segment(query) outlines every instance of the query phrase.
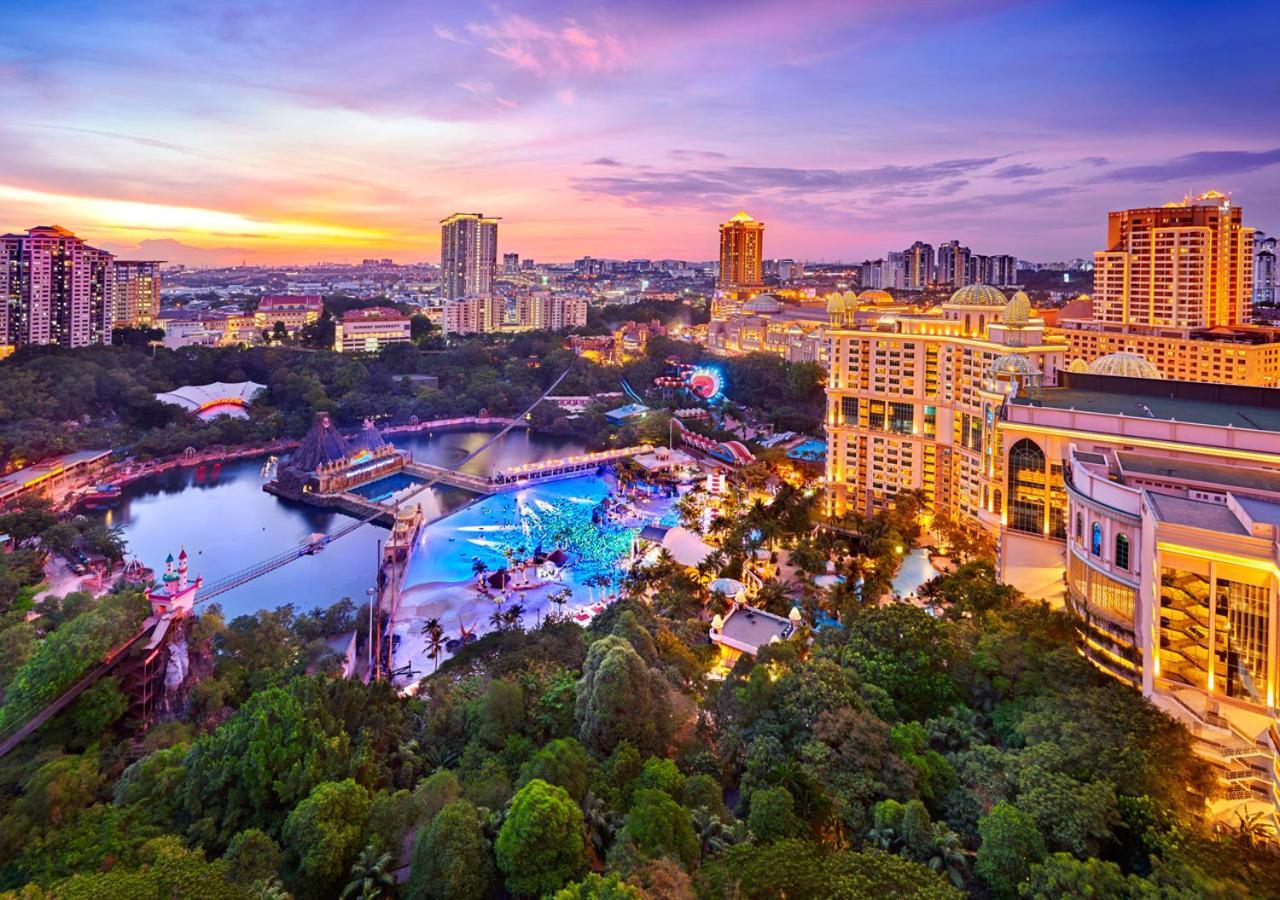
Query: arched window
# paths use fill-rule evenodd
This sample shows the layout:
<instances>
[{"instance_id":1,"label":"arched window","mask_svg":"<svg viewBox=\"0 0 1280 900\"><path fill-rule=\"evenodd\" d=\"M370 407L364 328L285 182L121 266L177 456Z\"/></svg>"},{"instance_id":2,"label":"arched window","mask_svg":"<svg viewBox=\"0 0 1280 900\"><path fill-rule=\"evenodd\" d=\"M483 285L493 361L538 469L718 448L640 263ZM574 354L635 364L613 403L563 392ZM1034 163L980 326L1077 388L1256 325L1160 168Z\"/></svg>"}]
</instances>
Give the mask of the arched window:
<instances>
[{"instance_id":1,"label":"arched window","mask_svg":"<svg viewBox=\"0 0 1280 900\"><path fill-rule=\"evenodd\" d=\"M966 313L964 323L965 321L964 327L965 333L968 334L971 329L971 316Z\"/></svg>"},{"instance_id":2,"label":"arched window","mask_svg":"<svg viewBox=\"0 0 1280 900\"><path fill-rule=\"evenodd\" d=\"M1081 513L1077 513L1075 520L1075 536L1078 543L1083 543L1083 518Z\"/></svg>"},{"instance_id":3,"label":"arched window","mask_svg":"<svg viewBox=\"0 0 1280 900\"><path fill-rule=\"evenodd\" d=\"M1092 526L1091 535L1091 551L1092 555L1101 557L1102 553L1102 527L1098 522L1094 522Z\"/></svg>"},{"instance_id":4,"label":"arched window","mask_svg":"<svg viewBox=\"0 0 1280 900\"><path fill-rule=\"evenodd\" d=\"M985 315L979 315L978 329L980 334L984 332L985 326Z\"/></svg>"},{"instance_id":5,"label":"arched window","mask_svg":"<svg viewBox=\"0 0 1280 900\"><path fill-rule=\"evenodd\" d=\"M1121 533L1116 536L1115 545L1114 562L1117 567L1126 570L1130 569L1130 541L1127 535Z\"/></svg>"},{"instance_id":6,"label":"arched window","mask_svg":"<svg viewBox=\"0 0 1280 900\"><path fill-rule=\"evenodd\" d=\"M1007 492L1009 508L1009 527L1014 530L1039 534L1044 533L1047 483L1048 475L1045 454L1034 441L1025 438L1015 443L1010 450L1007 481Z\"/></svg>"},{"instance_id":7,"label":"arched window","mask_svg":"<svg viewBox=\"0 0 1280 900\"><path fill-rule=\"evenodd\" d=\"M1003 492L998 488L996 488L993 493L993 507L992 511L997 514L1003 514Z\"/></svg>"}]
</instances>

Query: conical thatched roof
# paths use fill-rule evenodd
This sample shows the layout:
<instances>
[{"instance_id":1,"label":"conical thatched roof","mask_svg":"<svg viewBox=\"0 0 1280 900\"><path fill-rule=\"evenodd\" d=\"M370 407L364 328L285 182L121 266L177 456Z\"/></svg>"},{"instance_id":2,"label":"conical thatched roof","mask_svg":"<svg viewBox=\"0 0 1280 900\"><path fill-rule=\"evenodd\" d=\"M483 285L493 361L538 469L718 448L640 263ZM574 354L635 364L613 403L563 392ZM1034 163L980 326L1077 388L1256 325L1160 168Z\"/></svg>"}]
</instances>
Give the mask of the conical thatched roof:
<instances>
[{"instance_id":1,"label":"conical thatched roof","mask_svg":"<svg viewBox=\"0 0 1280 900\"><path fill-rule=\"evenodd\" d=\"M347 458L351 455L352 449L347 441L335 427L328 413L322 412L317 415L313 424L287 462L285 467L299 472L314 472L321 464Z\"/></svg>"},{"instance_id":2,"label":"conical thatched roof","mask_svg":"<svg viewBox=\"0 0 1280 900\"><path fill-rule=\"evenodd\" d=\"M351 441L353 450L363 450L374 451L387 443L376 427L372 419L365 419L362 431Z\"/></svg>"}]
</instances>

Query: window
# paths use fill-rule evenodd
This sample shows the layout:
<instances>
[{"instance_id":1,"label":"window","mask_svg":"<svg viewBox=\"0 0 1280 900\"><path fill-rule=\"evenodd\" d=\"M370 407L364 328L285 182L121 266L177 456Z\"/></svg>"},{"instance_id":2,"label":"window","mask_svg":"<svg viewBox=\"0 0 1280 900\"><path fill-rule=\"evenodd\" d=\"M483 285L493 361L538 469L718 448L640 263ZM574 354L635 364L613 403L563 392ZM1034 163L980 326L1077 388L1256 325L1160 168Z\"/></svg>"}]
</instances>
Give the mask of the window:
<instances>
[{"instance_id":1,"label":"window","mask_svg":"<svg viewBox=\"0 0 1280 900\"><path fill-rule=\"evenodd\" d=\"M1100 557L1102 553L1102 527L1098 522L1094 522L1092 526L1091 535L1091 554Z\"/></svg>"},{"instance_id":2,"label":"window","mask_svg":"<svg viewBox=\"0 0 1280 900\"><path fill-rule=\"evenodd\" d=\"M889 420L888 424L890 432L901 434L909 434L913 433L914 410L913 405L909 403L888 402Z\"/></svg>"},{"instance_id":3,"label":"window","mask_svg":"<svg viewBox=\"0 0 1280 900\"><path fill-rule=\"evenodd\" d=\"M1130 569L1130 541L1127 535L1123 534L1118 534L1115 539L1114 560L1115 565L1120 568L1126 570Z\"/></svg>"},{"instance_id":4,"label":"window","mask_svg":"<svg viewBox=\"0 0 1280 900\"><path fill-rule=\"evenodd\" d=\"M1075 535L1077 542L1083 542L1083 519L1082 514L1078 513L1075 520Z\"/></svg>"},{"instance_id":5,"label":"window","mask_svg":"<svg viewBox=\"0 0 1280 900\"><path fill-rule=\"evenodd\" d=\"M1046 525L1045 516L1047 477L1046 456L1034 441L1025 438L1015 443L1009 454L1007 489L1009 509L1009 528L1022 532L1040 534L1044 533Z\"/></svg>"},{"instance_id":6,"label":"window","mask_svg":"<svg viewBox=\"0 0 1280 900\"><path fill-rule=\"evenodd\" d=\"M842 424L857 424L858 420L858 397L840 397L841 403L841 410Z\"/></svg>"}]
</instances>

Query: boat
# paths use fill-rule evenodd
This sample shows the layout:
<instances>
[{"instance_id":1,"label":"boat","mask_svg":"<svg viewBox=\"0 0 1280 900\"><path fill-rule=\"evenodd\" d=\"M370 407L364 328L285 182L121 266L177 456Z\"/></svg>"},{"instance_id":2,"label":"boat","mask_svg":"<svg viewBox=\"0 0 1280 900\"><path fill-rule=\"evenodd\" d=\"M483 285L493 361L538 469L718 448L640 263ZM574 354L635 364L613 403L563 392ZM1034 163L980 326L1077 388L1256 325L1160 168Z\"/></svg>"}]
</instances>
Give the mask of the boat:
<instances>
[{"instance_id":1,"label":"boat","mask_svg":"<svg viewBox=\"0 0 1280 900\"><path fill-rule=\"evenodd\" d=\"M84 509L93 510L113 508L119 504L122 496L122 490L117 486L110 483L102 483L97 485L81 499L81 504Z\"/></svg>"}]
</instances>

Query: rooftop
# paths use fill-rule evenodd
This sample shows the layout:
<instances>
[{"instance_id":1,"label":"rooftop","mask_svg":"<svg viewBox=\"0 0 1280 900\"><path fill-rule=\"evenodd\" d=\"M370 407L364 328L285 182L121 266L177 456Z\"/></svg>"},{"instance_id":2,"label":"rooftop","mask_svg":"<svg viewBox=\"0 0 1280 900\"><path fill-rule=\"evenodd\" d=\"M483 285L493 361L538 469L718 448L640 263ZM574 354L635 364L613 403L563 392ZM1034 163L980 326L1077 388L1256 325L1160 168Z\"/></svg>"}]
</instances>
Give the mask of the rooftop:
<instances>
[{"instance_id":1,"label":"rooftop","mask_svg":"<svg viewBox=\"0 0 1280 900\"><path fill-rule=\"evenodd\" d=\"M1280 472L1261 469L1254 466L1235 466L1159 457L1130 453L1116 453L1124 472L1155 477L1165 477L1176 480L1218 485L1228 489L1240 489L1280 493ZM1077 459L1084 455L1077 453Z\"/></svg>"},{"instance_id":2,"label":"rooftop","mask_svg":"<svg viewBox=\"0 0 1280 900\"><path fill-rule=\"evenodd\" d=\"M727 638L754 654L760 648L770 643L775 637L779 640L785 640L790 636L793 626L789 619L749 606L736 607L724 618L720 634L723 638Z\"/></svg>"},{"instance_id":3,"label":"rooftop","mask_svg":"<svg viewBox=\"0 0 1280 900\"><path fill-rule=\"evenodd\" d=\"M1045 388L1034 402L1024 395L1008 401L1020 405L1038 405L1053 408L1144 418L1280 432L1280 409L1219 403L1168 396L1161 397L1065 387Z\"/></svg>"},{"instance_id":4,"label":"rooftop","mask_svg":"<svg viewBox=\"0 0 1280 900\"><path fill-rule=\"evenodd\" d=\"M51 476L84 463L96 461L110 454L111 450L84 450L56 456L0 477L0 499L7 497Z\"/></svg>"},{"instance_id":5,"label":"rooftop","mask_svg":"<svg viewBox=\"0 0 1280 900\"><path fill-rule=\"evenodd\" d=\"M1159 521L1173 524L1189 526L1201 529L1239 535L1250 535L1233 511L1223 504L1180 498L1147 491L1146 496Z\"/></svg>"}]
</instances>

